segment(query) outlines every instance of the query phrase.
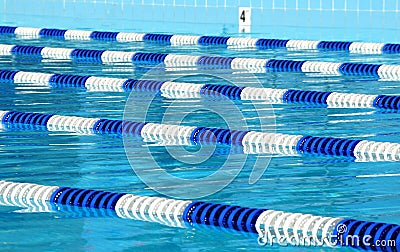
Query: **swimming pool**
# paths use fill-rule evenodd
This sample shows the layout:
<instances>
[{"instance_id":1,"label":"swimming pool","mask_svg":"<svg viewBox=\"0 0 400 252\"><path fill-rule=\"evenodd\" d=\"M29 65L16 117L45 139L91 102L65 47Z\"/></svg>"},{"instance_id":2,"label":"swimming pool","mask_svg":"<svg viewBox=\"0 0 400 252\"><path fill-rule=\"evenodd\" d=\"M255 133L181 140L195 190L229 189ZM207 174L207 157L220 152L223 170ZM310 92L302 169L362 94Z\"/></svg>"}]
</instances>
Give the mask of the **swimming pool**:
<instances>
[{"instance_id":1,"label":"swimming pool","mask_svg":"<svg viewBox=\"0 0 400 252\"><path fill-rule=\"evenodd\" d=\"M200 145L167 143L152 139L145 141L140 137L130 135L127 159L125 139L114 135L92 135L87 132L68 132L64 129L60 130L33 129L19 125L8 125L2 131L2 180L132 193L144 196L161 196L137 177L131 166L138 172L138 166L147 173L146 179L156 182L160 180L157 166L180 178L197 179L210 175L225 164L227 174L235 172L235 168L244 166L243 170L222 190L204 195L200 201L336 217L345 217L378 222L399 223L396 162L375 161L355 162L352 158L318 155L280 155L265 153L247 155L243 149L220 145L211 145L199 152ZM125 92L117 89L99 88L100 84L94 84L92 89L59 85L45 85L40 81L22 81L15 83L1 82L2 110L10 110L92 118L121 119L125 117L135 121L237 129L282 133L293 135L331 137L400 143L397 127L398 114L396 110L382 110L371 107L334 106L328 108L324 105L311 103L286 103L227 99L213 95L187 95L177 92L157 94L148 90ZM285 248L258 246L256 236L209 227L175 228L155 223L125 220L107 212L74 208L42 213L24 213L17 207L2 206L2 243L5 249L21 250L29 246L36 250L135 250L150 251L159 249L176 250L225 250L229 249L280 250ZM228 69L223 67L170 65L154 68L154 64L114 62L107 64L47 58L43 59L34 55L0 56L0 69L104 77L188 82L196 84L236 85L252 87L311 90L324 92L331 91L346 93L398 95L396 80L383 80L373 75L349 75L264 71L249 73L242 69ZM148 43L122 43L94 41L68 41L53 39L20 39L10 36L1 36L0 44L8 44L101 50L224 56L254 58L366 63L371 64L397 64L394 55L370 55L351 54L345 51L290 50L280 49L261 50L244 48L229 49L219 46L173 46ZM195 190L201 192L222 182L215 179L199 188L181 187L176 184L160 184L159 191L170 196L193 199ZM256 160L261 160L268 168L256 184L248 184ZM248 128L243 127L242 121L248 122ZM221 112L219 116L209 111ZM210 152L214 154L208 159Z\"/></svg>"}]
</instances>

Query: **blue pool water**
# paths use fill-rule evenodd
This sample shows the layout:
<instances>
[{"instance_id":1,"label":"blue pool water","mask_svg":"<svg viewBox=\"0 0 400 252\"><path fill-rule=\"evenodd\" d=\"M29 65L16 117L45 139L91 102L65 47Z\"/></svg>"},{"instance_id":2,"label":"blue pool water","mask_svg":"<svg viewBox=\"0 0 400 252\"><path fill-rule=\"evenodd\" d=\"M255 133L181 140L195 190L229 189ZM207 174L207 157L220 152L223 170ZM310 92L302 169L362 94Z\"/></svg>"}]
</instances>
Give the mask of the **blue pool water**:
<instances>
[{"instance_id":1,"label":"blue pool water","mask_svg":"<svg viewBox=\"0 0 400 252\"><path fill-rule=\"evenodd\" d=\"M392 223L400 223L398 172L398 164L393 162L356 162L344 158L324 156L275 156L270 159L268 154L253 154L234 181L222 190L201 199L210 202L287 211ZM22 251L28 247L33 250L136 251L223 251L245 249L255 251L307 251L313 248L301 248L259 247L255 236L209 228L183 229L168 227L157 224L102 216L101 211L60 211L49 213L30 213L15 207L0 206L0 249ZM1 179L12 181L93 189L159 196L136 176L126 156L122 138L114 136L90 136L71 133L13 129L2 129L0 135ZM250 74L239 70L215 69L194 69L190 67L175 67L153 69L147 65L115 64L111 65L76 63L60 60L42 60L32 57L0 57L0 69L138 79L148 75L161 80L175 80L199 83L226 84L226 79L234 79L242 86L258 86L257 79L263 87L374 94L386 94L399 95L398 82L377 80L372 77L358 76L328 76L312 74L271 72ZM384 142L400 142L400 133L398 129L399 113L367 108L325 108L320 106L295 104L272 104L257 102L262 115L276 117L265 121L265 130L282 133L350 138ZM0 83L0 110L12 110L98 118L122 119L129 93L105 92L88 92L82 89L64 88L52 89L33 84L20 84ZM145 43L115 43L51 40L20 40L10 37L0 37L0 44L38 45L42 46L148 52L264 58L393 64L399 63L396 55L360 55L343 52L332 52L272 50L230 50L220 47L181 46L176 47ZM135 99L135 107L129 107L134 117L144 110L149 96L153 98L146 121L160 122L164 119L173 124L226 128L230 121L237 128L238 111L252 130L260 130L260 121L255 115L250 101L233 101L233 105L220 98L190 98L176 100L146 92L131 94L131 99ZM146 157L150 153L160 166L176 176L186 178L200 178L211 174L223 164L230 150L228 146L217 146L214 155L202 163L194 164L176 161L164 147L137 137L130 151L136 154L135 164L139 167L152 168L156 163L149 163ZM252 161L260 157L268 168L257 184L248 184ZM233 158L227 165L232 168L240 165L244 154L233 151ZM179 191L184 198L194 188L177 188L171 185L166 190ZM189 158L196 159L196 147L191 146ZM170 152L180 152L180 146L168 146ZM224 113L218 116L211 112L217 108ZM330 248L314 248L320 251L330 251ZM201 77L192 75L201 72Z\"/></svg>"}]
</instances>

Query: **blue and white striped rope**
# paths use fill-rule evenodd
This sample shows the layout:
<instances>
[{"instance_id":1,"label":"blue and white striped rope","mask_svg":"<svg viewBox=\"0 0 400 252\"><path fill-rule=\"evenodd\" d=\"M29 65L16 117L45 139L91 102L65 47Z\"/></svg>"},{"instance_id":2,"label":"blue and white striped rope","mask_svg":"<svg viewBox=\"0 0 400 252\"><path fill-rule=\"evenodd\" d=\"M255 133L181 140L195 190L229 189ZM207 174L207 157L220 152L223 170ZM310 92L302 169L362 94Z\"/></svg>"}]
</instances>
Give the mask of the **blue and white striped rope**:
<instances>
[{"instance_id":1,"label":"blue and white striped rope","mask_svg":"<svg viewBox=\"0 0 400 252\"><path fill-rule=\"evenodd\" d=\"M269 244L268 239L273 239L274 244L285 240L289 243L300 245L306 240L318 246L348 246L359 249L376 250L378 242L386 241L386 245L378 248L384 251L394 251L400 244L400 226L395 224L360 221L352 219L325 217L300 213L292 213L259 208L253 208L193 201L186 201L157 197L141 196L130 194L101 191L66 187L48 186L26 183L17 183L0 180L0 204L4 205L45 209L52 207L56 209L66 205L92 209L106 209L115 212L118 217L123 218L153 222L174 227L182 227L211 226L225 229L258 234L260 241ZM347 239L356 236L362 241L369 242L349 243Z\"/></svg>"},{"instance_id":2,"label":"blue and white striped rope","mask_svg":"<svg viewBox=\"0 0 400 252\"><path fill-rule=\"evenodd\" d=\"M303 61L287 60L267 59L245 58L226 57L216 56L197 56L176 54L158 53L130 52L114 51L79 49L59 48L35 46L7 45L0 43L0 56L23 55L30 55L50 59L56 59L73 60L79 62L106 63L136 63L159 64L163 63L166 67L173 66L215 66L234 69L261 70L267 71L288 72L321 73L335 75L354 75L373 76L378 78L394 80L400 80L400 65L371 64L355 63L342 63L315 61Z\"/></svg>"},{"instance_id":3,"label":"blue and white striped rope","mask_svg":"<svg viewBox=\"0 0 400 252\"><path fill-rule=\"evenodd\" d=\"M0 44L0 56L27 55L50 59L56 59L73 60L79 62L104 63L136 63L159 64L163 63L166 67L189 66L214 66L235 69L258 70L284 72L321 73L332 75L356 75L371 76L384 79L396 80L400 80L400 65L371 64L355 63L340 63L316 61L302 61L288 60L266 59L247 58L212 56L199 56L159 53L130 52L99 50L79 49L60 48L14 45Z\"/></svg>"},{"instance_id":4,"label":"blue and white striped rope","mask_svg":"<svg viewBox=\"0 0 400 252\"><path fill-rule=\"evenodd\" d=\"M32 72L0 70L0 81L5 82L43 84L50 87L64 87L85 88L89 91L107 91L116 92L147 91L160 92L165 96L171 98L195 98L203 96L223 95L231 99L246 100L261 100L273 103L302 103L323 105L334 108L352 107L388 109L400 110L400 96L384 95L372 95L349 93L312 91L306 90L283 89L263 88L241 87L225 85L203 84L186 83L166 81L142 80L110 78L91 76L86 76Z\"/></svg>"},{"instance_id":5,"label":"blue and white striped rope","mask_svg":"<svg viewBox=\"0 0 400 252\"><path fill-rule=\"evenodd\" d=\"M351 53L370 54L396 54L400 53L400 44L361 42L325 41L303 40L272 39L254 38L242 38L215 36L170 35L166 34L138 33L111 32L97 31L74 30L54 29L4 26L0 26L0 34L12 34L22 38L41 38L45 37L56 38L62 38L68 40L95 40L106 41L129 42L152 42L167 43L173 45L202 45L206 46L215 45L219 45L237 47L254 47L259 49L282 48L301 50L308 50L313 49L317 50L346 51Z\"/></svg>"},{"instance_id":6,"label":"blue and white striped rope","mask_svg":"<svg viewBox=\"0 0 400 252\"><path fill-rule=\"evenodd\" d=\"M173 125L142 122L136 122L95 118L87 118L71 116L64 116L49 114L34 113L10 111L0 111L1 122L6 126L14 126L23 125L43 127L50 131L70 131L88 134L108 134L131 135L140 135L146 140L165 142L170 142L175 138L177 143L184 145L201 144L222 144L238 146L242 146L245 153L268 153L284 155L315 154L354 158L360 161L400 161L400 144L388 142L379 142L363 140L354 140L338 138L307 136L234 130L218 128Z\"/></svg>"}]
</instances>

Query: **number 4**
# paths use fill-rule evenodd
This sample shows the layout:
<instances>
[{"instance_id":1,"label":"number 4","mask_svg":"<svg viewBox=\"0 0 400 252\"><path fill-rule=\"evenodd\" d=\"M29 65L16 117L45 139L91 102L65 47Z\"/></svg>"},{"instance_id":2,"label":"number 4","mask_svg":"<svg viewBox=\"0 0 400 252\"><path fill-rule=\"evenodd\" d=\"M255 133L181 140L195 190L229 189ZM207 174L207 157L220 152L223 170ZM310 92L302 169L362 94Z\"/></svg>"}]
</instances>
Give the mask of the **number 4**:
<instances>
[{"instance_id":1,"label":"number 4","mask_svg":"<svg viewBox=\"0 0 400 252\"><path fill-rule=\"evenodd\" d=\"M244 23L246 19L245 16L245 10L243 10L240 16L240 21L241 19Z\"/></svg>"},{"instance_id":2,"label":"number 4","mask_svg":"<svg viewBox=\"0 0 400 252\"><path fill-rule=\"evenodd\" d=\"M251 20L251 8L249 7L239 7L238 12L238 16L237 22L239 26L239 32L240 32L244 29L245 31L243 32L250 32Z\"/></svg>"}]
</instances>

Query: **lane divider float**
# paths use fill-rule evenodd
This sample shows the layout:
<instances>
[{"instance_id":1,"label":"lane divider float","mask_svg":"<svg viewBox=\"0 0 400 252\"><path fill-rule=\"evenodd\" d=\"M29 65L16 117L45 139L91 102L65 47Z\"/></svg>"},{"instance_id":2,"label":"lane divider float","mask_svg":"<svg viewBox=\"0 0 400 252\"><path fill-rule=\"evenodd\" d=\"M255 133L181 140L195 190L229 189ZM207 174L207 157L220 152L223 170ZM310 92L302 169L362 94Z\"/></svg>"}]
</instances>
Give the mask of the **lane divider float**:
<instances>
[{"instance_id":1,"label":"lane divider float","mask_svg":"<svg viewBox=\"0 0 400 252\"><path fill-rule=\"evenodd\" d=\"M92 31L84 30L49 29L45 28L18 27L6 26L0 26L0 34L11 35L15 35L19 38L55 38L69 40L89 40L106 41L129 42L155 42L173 45L187 45L218 46L256 48L262 50L276 48L286 48L290 50L309 50L346 51L351 53L364 54L396 54L400 53L400 44L386 43L360 42L330 41L302 40L275 39L255 38L244 38L234 37L212 36L176 35L166 34L123 32Z\"/></svg>"},{"instance_id":2,"label":"lane divider float","mask_svg":"<svg viewBox=\"0 0 400 252\"><path fill-rule=\"evenodd\" d=\"M210 96L223 95L231 99L244 100L260 100L275 103L301 103L322 105L331 108L372 108L398 110L400 109L400 96L386 95L373 95L349 93L313 91L307 90L284 89L241 87L229 85L200 84L166 81L144 80L127 79L72 75L66 74L55 74L35 72L0 70L0 82L25 83L42 84L49 87L58 88L84 88L89 91L131 92L132 91L146 91L161 92L163 96L170 98L198 98L202 96Z\"/></svg>"},{"instance_id":3,"label":"lane divider float","mask_svg":"<svg viewBox=\"0 0 400 252\"><path fill-rule=\"evenodd\" d=\"M321 73L329 75L351 75L370 76L383 79L396 80L400 80L400 65L373 64L312 61L287 60L283 59L263 59L214 56L200 56L160 53L136 52L131 52L100 50L62 48L0 44L0 56L15 56L28 55L46 59L63 60L72 60L78 62L101 63L127 63L150 64L163 64L167 67L190 66L209 66L254 71L291 72L314 73Z\"/></svg>"},{"instance_id":4,"label":"lane divider float","mask_svg":"<svg viewBox=\"0 0 400 252\"><path fill-rule=\"evenodd\" d=\"M87 134L100 134L137 135L142 137L146 140L171 142L171 139L176 139L176 142L183 145L220 144L238 146L242 146L245 153L268 153L284 155L315 154L322 155L326 155L350 158L361 161L400 161L400 144L388 142L379 142L363 140L356 140L340 138L294 135L275 133L267 133L252 131L246 131L216 128L164 124L115 120L96 118L87 118L72 116L66 116L26 112L8 111L0 111L0 118L3 125L12 127L22 125L42 128L51 131L69 131Z\"/></svg>"},{"instance_id":5,"label":"lane divider float","mask_svg":"<svg viewBox=\"0 0 400 252\"><path fill-rule=\"evenodd\" d=\"M121 218L139 220L157 223L174 227L189 228L200 226L207 226L216 227L222 230L233 230L241 232L258 234L259 243L282 245L283 240L286 244L305 245L303 241L308 241L315 246L347 246L363 250L370 250L395 251L400 244L400 226L395 224L361 221L353 219L326 217L300 213L292 213L261 208L253 208L195 201L178 200L159 197L145 196L130 194L67 187L49 186L27 183L17 183L0 180L0 204L8 206L31 207L42 209L49 209L49 204L56 209L65 205L91 209L104 209L115 212L117 216ZM357 237L359 242L354 242L353 237Z\"/></svg>"}]
</instances>

